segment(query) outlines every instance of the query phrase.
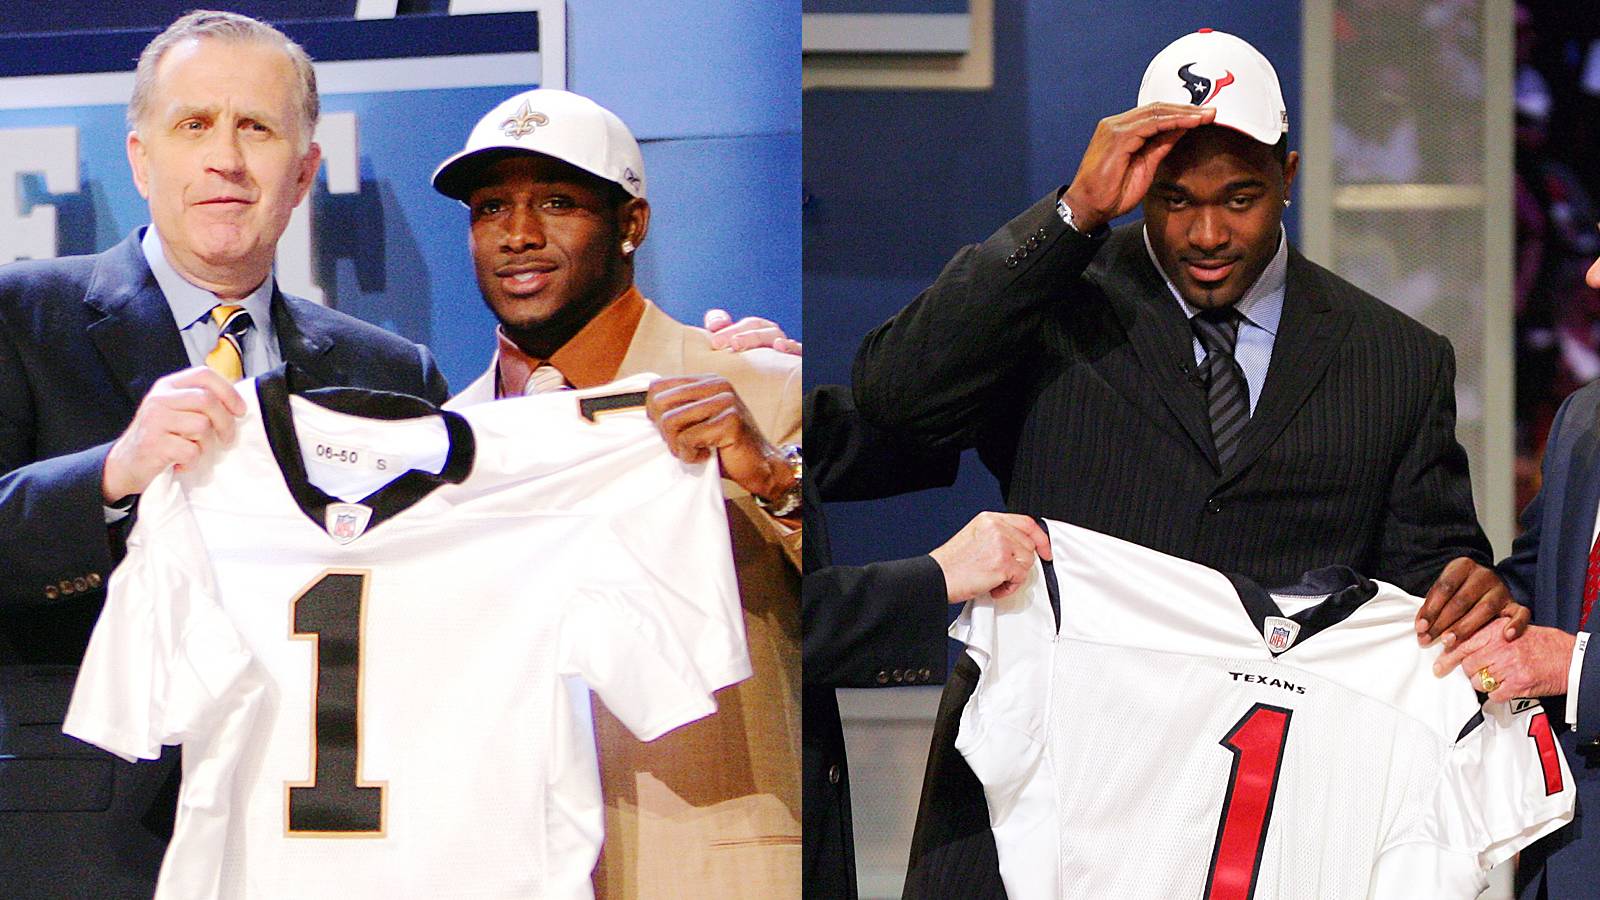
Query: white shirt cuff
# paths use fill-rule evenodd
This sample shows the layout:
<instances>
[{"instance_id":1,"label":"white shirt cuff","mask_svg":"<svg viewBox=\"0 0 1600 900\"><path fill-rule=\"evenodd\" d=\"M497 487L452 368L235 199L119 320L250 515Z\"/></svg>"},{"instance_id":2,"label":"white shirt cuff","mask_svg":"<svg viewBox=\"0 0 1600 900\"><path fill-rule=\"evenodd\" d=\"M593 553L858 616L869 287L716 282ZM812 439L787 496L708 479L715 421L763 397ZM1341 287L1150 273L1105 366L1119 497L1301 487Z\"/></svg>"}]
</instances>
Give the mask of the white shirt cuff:
<instances>
[{"instance_id":1,"label":"white shirt cuff","mask_svg":"<svg viewBox=\"0 0 1600 900\"><path fill-rule=\"evenodd\" d=\"M1575 727L1577 723L1578 697L1586 645L1591 632L1580 632L1577 634L1568 675L1565 720L1568 725Z\"/></svg>"}]
</instances>

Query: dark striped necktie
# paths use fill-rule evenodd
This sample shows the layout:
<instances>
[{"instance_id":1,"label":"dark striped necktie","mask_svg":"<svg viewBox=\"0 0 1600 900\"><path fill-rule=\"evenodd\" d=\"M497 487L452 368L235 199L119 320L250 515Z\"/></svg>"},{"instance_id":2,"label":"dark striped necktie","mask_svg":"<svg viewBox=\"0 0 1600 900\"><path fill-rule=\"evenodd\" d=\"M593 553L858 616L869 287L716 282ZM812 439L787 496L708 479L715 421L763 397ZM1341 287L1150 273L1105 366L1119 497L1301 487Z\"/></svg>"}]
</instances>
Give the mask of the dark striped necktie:
<instances>
[{"instance_id":1,"label":"dark striped necktie","mask_svg":"<svg viewBox=\"0 0 1600 900\"><path fill-rule=\"evenodd\" d=\"M243 336L252 324L251 316L242 306L220 304L211 309L210 316L220 329L217 344L205 357L205 364L230 382L236 382L244 376L242 349Z\"/></svg>"},{"instance_id":2,"label":"dark striped necktie","mask_svg":"<svg viewBox=\"0 0 1600 900\"><path fill-rule=\"evenodd\" d=\"M1200 370L1206 382L1209 417L1219 462L1225 467L1237 449L1238 440L1250 416L1247 382L1234 354L1240 315L1231 307L1202 311L1191 318L1191 325L1206 354Z\"/></svg>"}]
</instances>

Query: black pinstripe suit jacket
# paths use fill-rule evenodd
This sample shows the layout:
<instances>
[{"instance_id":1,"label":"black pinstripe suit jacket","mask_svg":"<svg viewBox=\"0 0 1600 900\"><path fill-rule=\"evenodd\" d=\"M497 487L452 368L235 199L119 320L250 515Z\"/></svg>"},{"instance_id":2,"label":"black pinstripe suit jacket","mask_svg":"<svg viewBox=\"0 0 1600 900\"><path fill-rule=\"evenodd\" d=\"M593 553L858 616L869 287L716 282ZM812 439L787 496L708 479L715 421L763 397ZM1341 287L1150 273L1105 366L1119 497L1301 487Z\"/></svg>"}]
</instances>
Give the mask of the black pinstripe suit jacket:
<instances>
[{"instance_id":1,"label":"black pinstripe suit jacket","mask_svg":"<svg viewBox=\"0 0 1600 900\"><path fill-rule=\"evenodd\" d=\"M1097 237L1080 236L1059 220L1051 194L981 243L961 249L929 289L865 338L854 365L854 389L862 415L880 426L916 431L936 443L978 447L1013 510L1068 521L1271 585L1292 583L1308 569L1339 563L1420 594L1449 560L1463 554L1489 565L1489 545L1475 519L1465 453L1454 437L1454 356L1447 340L1290 249L1284 310L1262 394L1230 465L1218 465L1185 317L1144 248L1138 222ZM970 687L960 666L951 676L925 789L907 895L983 896L971 877L993 854L974 780L951 746L957 713Z\"/></svg>"}]
</instances>

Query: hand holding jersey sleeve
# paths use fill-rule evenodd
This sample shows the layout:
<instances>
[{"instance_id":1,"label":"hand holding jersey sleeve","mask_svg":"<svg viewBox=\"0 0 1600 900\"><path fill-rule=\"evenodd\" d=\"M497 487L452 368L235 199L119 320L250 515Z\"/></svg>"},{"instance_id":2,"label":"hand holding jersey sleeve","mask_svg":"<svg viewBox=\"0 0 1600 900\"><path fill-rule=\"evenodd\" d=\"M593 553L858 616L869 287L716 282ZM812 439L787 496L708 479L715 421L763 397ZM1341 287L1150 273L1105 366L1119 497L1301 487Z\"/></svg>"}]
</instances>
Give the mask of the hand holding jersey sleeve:
<instances>
[{"instance_id":1,"label":"hand holding jersey sleeve","mask_svg":"<svg viewBox=\"0 0 1600 900\"><path fill-rule=\"evenodd\" d=\"M1339 567L1310 572L1298 585L1272 589L1075 526L1049 522L1053 559L1015 597L974 602L953 630L983 670L962 715L957 745L985 787L1002 880L1012 900L1066 896L1284 898L1474 898L1489 868L1572 818L1571 777L1538 706L1480 709L1466 678L1435 679L1430 666L1438 651L1417 648L1413 623L1419 599Z\"/></svg>"}]
</instances>

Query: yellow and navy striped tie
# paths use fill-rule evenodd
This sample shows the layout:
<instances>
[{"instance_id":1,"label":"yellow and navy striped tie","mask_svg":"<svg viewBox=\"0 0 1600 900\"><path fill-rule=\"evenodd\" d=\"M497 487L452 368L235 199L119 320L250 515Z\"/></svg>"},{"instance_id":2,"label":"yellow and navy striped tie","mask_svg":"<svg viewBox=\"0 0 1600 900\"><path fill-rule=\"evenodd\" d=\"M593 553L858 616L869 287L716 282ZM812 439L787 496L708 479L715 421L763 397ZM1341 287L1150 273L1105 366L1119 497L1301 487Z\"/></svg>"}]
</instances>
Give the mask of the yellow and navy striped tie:
<instances>
[{"instance_id":1,"label":"yellow and navy striped tie","mask_svg":"<svg viewBox=\"0 0 1600 900\"><path fill-rule=\"evenodd\" d=\"M219 304L210 311L211 318L219 327L219 336L216 346L206 355L205 364L232 383L243 378L242 342L244 333L252 324L251 316L242 306Z\"/></svg>"}]
</instances>

